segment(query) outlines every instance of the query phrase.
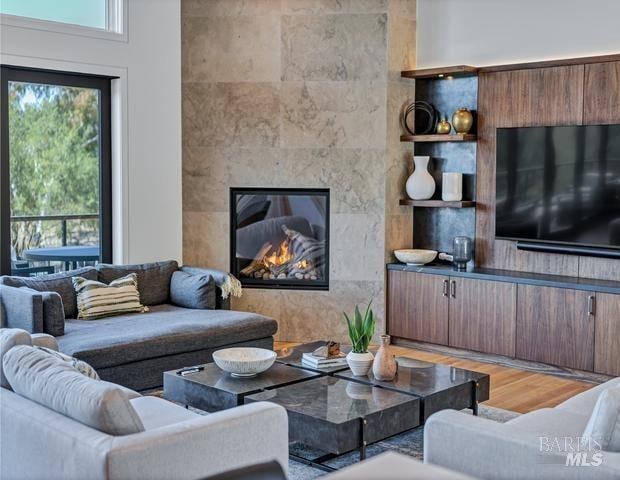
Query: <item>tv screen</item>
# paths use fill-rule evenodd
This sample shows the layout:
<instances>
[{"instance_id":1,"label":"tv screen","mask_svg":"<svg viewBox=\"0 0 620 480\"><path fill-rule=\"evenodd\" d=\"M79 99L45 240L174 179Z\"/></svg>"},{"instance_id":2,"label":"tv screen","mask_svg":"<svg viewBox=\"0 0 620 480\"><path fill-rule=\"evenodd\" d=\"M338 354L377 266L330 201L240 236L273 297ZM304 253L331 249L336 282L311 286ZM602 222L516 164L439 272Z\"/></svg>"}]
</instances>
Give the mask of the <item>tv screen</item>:
<instances>
[{"instance_id":1,"label":"tv screen","mask_svg":"<svg viewBox=\"0 0 620 480\"><path fill-rule=\"evenodd\" d=\"M497 128L496 183L496 238L545 242L620 249L620 125L598 125L594 126L568 126L513 128Z\"/></svg>"}]
</instances>

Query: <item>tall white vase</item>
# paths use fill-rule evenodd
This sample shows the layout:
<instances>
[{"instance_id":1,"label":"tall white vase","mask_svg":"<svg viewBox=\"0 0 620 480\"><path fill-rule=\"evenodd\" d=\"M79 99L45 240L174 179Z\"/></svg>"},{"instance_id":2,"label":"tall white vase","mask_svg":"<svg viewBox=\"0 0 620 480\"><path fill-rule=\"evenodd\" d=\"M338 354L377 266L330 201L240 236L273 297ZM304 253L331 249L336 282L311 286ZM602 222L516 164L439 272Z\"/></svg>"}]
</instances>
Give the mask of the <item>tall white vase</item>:
<instances>
[{"instance_id":1,"label":"tall white vase","mask_svg":"<svg viewBox=\"0 0 620 480\"><path fill-rule=\"evenodd\" d=\"M429 156L414 156L414 172L408 179L406 183L406 191L409 197L414 200L426 200L431 198L435 191L436 185L434 180L428 171Z\"/></svg>"}]
</instances>

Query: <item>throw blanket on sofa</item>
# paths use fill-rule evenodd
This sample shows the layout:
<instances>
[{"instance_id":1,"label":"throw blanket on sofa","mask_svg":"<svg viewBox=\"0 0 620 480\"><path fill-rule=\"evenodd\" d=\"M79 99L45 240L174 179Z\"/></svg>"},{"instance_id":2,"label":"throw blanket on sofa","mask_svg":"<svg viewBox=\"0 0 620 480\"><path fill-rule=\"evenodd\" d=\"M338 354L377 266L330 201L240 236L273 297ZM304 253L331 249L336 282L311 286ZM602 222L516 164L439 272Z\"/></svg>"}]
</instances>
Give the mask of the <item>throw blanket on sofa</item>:
<instances>
[{"instance_id":1,"label":"throw blanket on sofa","mask_svg":"<svg viewBox=\"0 0 620 480\"><path fill-rule=\"evenodd\" d=\"M215 283L222 291L222 298L226 299L230 296L238 298L242 296L242 286L240 281L232 274L220 270L204 268L182 266L182 271L193 274L199 274L210 275L213 279Z\"/></svg>"}]
</instances>

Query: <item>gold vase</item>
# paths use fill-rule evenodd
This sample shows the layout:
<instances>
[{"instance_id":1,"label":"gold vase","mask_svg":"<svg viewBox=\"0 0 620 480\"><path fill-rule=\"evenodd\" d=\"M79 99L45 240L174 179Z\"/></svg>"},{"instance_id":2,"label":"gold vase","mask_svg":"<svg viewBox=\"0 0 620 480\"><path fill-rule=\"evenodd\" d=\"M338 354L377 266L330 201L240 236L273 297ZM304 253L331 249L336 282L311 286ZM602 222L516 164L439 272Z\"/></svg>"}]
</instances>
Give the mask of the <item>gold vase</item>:
<instances>
[{"instance_id":1,"label":"gold vase","mask_svg":"<svg viewBox=\"0 0 620 480\"><path fill-rule=\"evenodd\" d=\"M452 124L456 132L464 134L469 132L473 124L473 117L472 113L465 108L460 108L452 115Z\"/></svg>"},{"instance_id":2,"label":"gold vase","mask_svg":"<svg viewBox=\"0 0 620 480\"><path fill-rule=\"evenodd\" d=\"M452 128L450 122L445 118L444 118L437 124L436 133L439 134L449 134Z\"/></svg>"}]
</instances>

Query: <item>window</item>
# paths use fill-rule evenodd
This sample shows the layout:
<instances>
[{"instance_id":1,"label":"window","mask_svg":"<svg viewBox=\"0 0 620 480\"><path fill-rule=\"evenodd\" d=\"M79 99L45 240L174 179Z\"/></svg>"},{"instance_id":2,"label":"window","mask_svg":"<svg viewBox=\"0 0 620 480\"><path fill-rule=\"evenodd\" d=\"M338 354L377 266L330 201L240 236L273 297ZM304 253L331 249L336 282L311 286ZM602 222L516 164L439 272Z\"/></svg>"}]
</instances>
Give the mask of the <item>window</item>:
<instances>
[{"instance_id":1,"label":"window","mask_svg":"<svg viewBox=\"0 0 620 480\"><path fill-rule=\"evenodd\" d=\"M54 22L65 25L65 29L77 26L91 29L122 33L120 15L122 0L0 0L0 14L13 16L18 24L30 21L37 21ZM10 24L3 19L3 23Z\"/></svg>"},{"instance_id":2,"label":"window","mask_svg":"<svg viewBox=\"0 0 620 480\"><path fill-rule=\"evenodd\" d=\"M111 124L110 78L23 69L3 66L1 70L1 102L0 213L0 273L28 276L62 270L100 261L111 262Z\"/></svg>"}]
</instances>

